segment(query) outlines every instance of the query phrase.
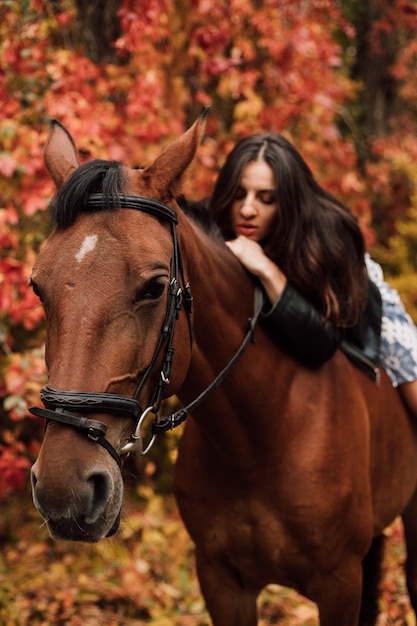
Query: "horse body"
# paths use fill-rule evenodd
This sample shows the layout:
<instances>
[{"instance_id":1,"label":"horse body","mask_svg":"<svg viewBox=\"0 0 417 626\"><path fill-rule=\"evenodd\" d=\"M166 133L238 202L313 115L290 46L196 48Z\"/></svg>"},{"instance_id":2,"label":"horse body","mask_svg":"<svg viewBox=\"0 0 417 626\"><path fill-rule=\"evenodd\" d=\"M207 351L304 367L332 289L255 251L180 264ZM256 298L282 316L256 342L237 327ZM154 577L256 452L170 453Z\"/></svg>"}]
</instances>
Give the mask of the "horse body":
<instances>
[{"instance_id":1,"label":"horse body","mask_svg":"<svg viewBox=\"0 0 417 626\"><path fill-rule=\"evenodd\" d=\"M415 490L417 475L417 438L399 396L383 372L381 385L374 384L340 353L316 371L303 367L282 347L273 343L259 323L254 339L224 382L195 409L184 430L175 471L174 488L182 518L196 545L197 569L202 591L215 626L255 626L257 594L266 584L277 583L293 587L318 604L321 626L354 626L358 625L363 583L362 564L372 542L396 516L403 513L409 553L408 578L411 601L416 606L417 523ZM164 322L173 244L167 225L149 214L121 209L80 214L68 228L57 228L40 254L31 279L44 301L47 319L47 356L50 386L56 390L132 396L150 361ZM167 394L176 393L186 405L207 387L234 354L244 336L253 313L254 283L225 246L198 227L177 208L178 236L186 276L194 296L193 327L194 341L191 347L188 319L180 312L174 336L175 359ZM123 493L120 469L107 451L75 429L51 418L33 474L34 500L54 537L95 542L117 530ZM157 198L168 203L181 175L193 157L201 130L200 121L160 156L148 170L126 171L124 192ZM46 162L59 188L78 165L73 145L65 130L55 125L46 145ZM106 440L119 451L132 432L132 419L114 411L90 415L107 426ZM141 395L148 405L160 375L161 355L142 388Z\"/></svg>"},{"instance_id":2,"label":"horse body","mask_svg":"<svg viewBox=\"0 0 417 626\"><path fill-rule=\"evenodd\" d=\"M250 346L240 364L236 381L228 380L228 394L235 399L246 380L251 383L241 403L217 397L207 401L187 425L180 444L174 488L182 518L197 547L198 572L204 595L215 624L256 625L255 599L264 585L273 582L293 587L318 604L322 624L357 624L362 581L362 561L373 540L404 508L414 490L416 445L409 422L389 381L385 381L383 393L340 354L322 370L314 373L303 369L286 354L277 359L271 346L263 345L262 330L258 329L255 346ZM394 466L392 452L402 449L402 459ZM253 360L258 363L261 381L253 374ZM369 415L364 399L374 406L375 413ZM389 427L388 410L397 418ZM265 378L269 379L269 391L265 393ZM376 430L372 430L372 420L377 420Z\"/></svg>"}]
</instances>

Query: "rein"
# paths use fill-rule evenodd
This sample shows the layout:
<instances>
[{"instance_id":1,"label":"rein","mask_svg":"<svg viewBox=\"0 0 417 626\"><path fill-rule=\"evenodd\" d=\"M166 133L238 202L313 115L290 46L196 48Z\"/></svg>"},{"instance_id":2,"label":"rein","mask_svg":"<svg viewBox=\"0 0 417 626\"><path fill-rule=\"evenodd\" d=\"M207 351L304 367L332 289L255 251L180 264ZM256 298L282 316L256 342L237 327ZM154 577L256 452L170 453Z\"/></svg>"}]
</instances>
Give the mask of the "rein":
<instances>
[{"instance_id":1,"label":"rein","mask_svg":"<svg viewBox=\"0 0 417 626\"><path fill-rule=\"evenodd\" d=\"M121 468L121 455L132 452L144 456L151 448L157 435L179 426L187 417L215 388L219 386L253 339L255 327L263 305L263 293L259 286L255 287L254 310L253 317L249 319L249 328L243 342L229 362L206 389L190 404L169 416L161 418L158 415L164 390L169 383L174 353L173 342L175 325L183 305L187 316L190 332L190 340L192 344L192 332L191 319L192 297L189 284L185 283L176 227L179 221L176 212L157 200L142 196L125 195L118 197L115 204L108 205L103 194L94 194L89 197L87 210L98 210L104 208L123 208L143 211L170 223L173 242L173 254L171 262L171 275L166 314L159 339L152 358L137 388L133 398L128 398L119 394L65 391L53 389L47 385L41 389L40 396L45 408L32 406L29 410L33 415L74 427L86 434L88 438L105 448ZM105 437L107 427L104 423L72 413L73 410L85 413L114 413L134 418L136 422L136 427L129 441L117 452ZM150 406L144 410L138 400L145 385L163 348L166 343L164 358L160 372L160 378L153 394ZM152 437L145 447L142 435L143 423L150 413L155 415L152 427Z\"/></svg>"}]
</instances>

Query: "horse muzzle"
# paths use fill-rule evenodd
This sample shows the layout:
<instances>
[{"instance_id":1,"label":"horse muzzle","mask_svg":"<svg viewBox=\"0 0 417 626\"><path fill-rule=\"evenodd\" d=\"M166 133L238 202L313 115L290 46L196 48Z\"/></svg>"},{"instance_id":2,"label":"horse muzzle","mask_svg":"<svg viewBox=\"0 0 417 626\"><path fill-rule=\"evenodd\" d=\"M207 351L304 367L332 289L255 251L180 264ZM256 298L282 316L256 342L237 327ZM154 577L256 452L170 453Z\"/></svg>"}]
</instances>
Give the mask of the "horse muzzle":
<instances>
[{"instance_id":1,"label":"horse muzzle","mask_svg":"<svg viewBox=\"0 0 417 626\"><path fill-rule=\"evenodd\" d=\"M95 444L88 439L81 438L75 429L67 428L63 429L56 425L50 425L44 436L49 440L48 455L42 449L31 471L32 494L35 506L45 521L52 537L56 539L90 542L96 542L115 533L119 525L123 496L123 482L120 470L105 453L95 454Z\"/></svg>"}]
</instances>

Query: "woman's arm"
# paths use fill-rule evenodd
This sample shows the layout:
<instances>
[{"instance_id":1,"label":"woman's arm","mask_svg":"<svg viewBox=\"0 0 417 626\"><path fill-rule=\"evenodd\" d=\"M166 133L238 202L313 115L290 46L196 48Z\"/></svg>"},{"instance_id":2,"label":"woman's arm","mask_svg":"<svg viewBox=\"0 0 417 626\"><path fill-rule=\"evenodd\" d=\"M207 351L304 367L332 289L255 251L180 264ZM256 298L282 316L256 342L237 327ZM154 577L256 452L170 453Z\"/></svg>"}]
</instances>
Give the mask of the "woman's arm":
<instances>
[{"instance_id":1,"label":"woman's arm","mask_svg":"<svg viewBox=\"0 0 417 626\"><path fill-rule=\"evenodd\" d=\"M276 340L285 345L306 365L313 367L317 367L332 357L341 344L344 336L342 329L338 328L329 320L325 321L324 317L288 282L280 297L271 307L263 311L262 318L268 331Z\"/></svg>"},{"instance_id":2,"label":"woman's arm","mask_svg":"<svg viewBox=\"0 0 417 626\"><path fill-rule=\"evenodd\" d=\"M264 323L271 335L281 343L285 345L305 364L312 367L318 366L332 357L342 342L343 334L332 322L328 321L292 286L288 283L285 275L272 260L265 255L262 248L258 243L240 235L234 240L227 242L228 246L246 269L259 279L268 297L271 306L265 307L263 314Z\"/></svg>"},{"instance_id":3,"label":"woman's arm","mask_svg":"<svg viewBox=\"0 0 417 626\"><path fill-rule=\"evenodd\" d=\"M226 244L233 253L247 270L253 275L259 279L271 303L275 302L281 295L286 285L287 281L286 276L270 258L266 256L261 246L256 242L242 235L233 240L226 242Z\"/></svg>"}]
</instances>

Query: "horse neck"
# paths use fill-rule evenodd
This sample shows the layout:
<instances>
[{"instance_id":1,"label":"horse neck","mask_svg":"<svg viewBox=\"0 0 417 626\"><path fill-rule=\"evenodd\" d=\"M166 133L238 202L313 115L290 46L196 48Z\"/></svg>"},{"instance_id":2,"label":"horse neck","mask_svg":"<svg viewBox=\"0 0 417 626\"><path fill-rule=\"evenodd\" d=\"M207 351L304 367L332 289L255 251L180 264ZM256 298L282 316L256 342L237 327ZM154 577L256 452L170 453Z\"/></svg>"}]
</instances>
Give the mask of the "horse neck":
<instances>
[{"instance_id":1,"label":"horse neck","mask_svg":"<svg viewBox=\"0 0 417 626\"><path fill-rule=\"evenodd\" d=\"M191 231L184 237L180 238L180 245L185 262L186 270L186 278L190 283L194 301L193 306L194 313L193 320L194 333L197 344L221 337L221 341L235 346L235 336L242 337L242 332L247 330L246 321L253 315L254 297L254 282L224 243L208 235L198 227L190 224Z\"/></svg>"},{"instance_id":2,"label":"horse neck","mask_svg":"<svg viewBox=\"0 0 417 626\"><path fill-rule=\"evenodd\" d=\"M210 383L220 370L227 364L241 344L248 330L248 320L253 316L254 304L254 283L240 263L223 243L214 239L190 223L180 237L180 245L184 262L186 278L190 283L193 299L193 324L194 344L189 379L192 390L191 395L195 395L195 377L197 372L198 388L203 388Z\"/></svg>"},{"instance_id":3,"label":"horse neck","mask_svg":"<svg viewBox=\"0 0 417 626\"><path fill-rule=\"evenodd\" d=\"M253 339L220 385L213 392L209 393L197 407L192 409L192 419L181 444L182 455L186 457L194 455L198 446L199 459L205 450L208 464L214 453L216 459L238 464L242 457L247 465L256 465L259 449L269 459L271 441L286 441L279 430L285 426L277 419L271 427L269 410L276 415L286 405L297 366L294 360L286 357L277 343L271 339L259 322ZM254 306L254 282L225 245L216 242L198 232L189 233L181 245L194 299L193 314L194 346L187 374L178 395L184 407L194 402L213 382L218 374L227 366L241 345L249 329L249 318L253 318ZM272 373L274 386L273 401L271 405L271 377ZM265 432L271 432L271 440L265 437ZM273 446L276 455L276 442Z\"/></svg>"}]
</instances>

